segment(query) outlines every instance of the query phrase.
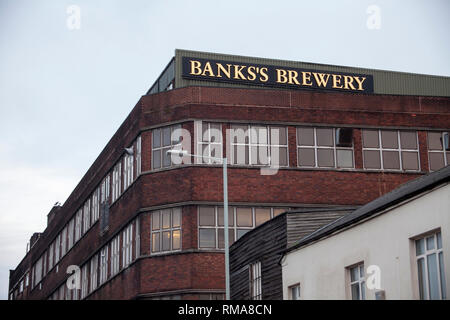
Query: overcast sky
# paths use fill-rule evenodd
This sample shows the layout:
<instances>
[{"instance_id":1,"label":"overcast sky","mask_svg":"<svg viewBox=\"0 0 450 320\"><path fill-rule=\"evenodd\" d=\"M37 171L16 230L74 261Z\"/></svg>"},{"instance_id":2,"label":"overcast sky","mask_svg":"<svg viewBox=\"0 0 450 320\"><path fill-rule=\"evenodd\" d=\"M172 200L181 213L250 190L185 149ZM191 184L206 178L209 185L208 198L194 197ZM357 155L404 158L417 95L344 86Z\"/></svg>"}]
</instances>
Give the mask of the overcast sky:
<instances>
[{"instance_id":1,"label":"overcast sky","mask_svg":"<svg viewBox=\"0 0 450 320\"><path fill-rule=\"evenodd\" d=\"M9 269L15 268L25 254L26 244L33 232L45 230L47 214L56 201L63 203L138 100L149 88L173 55L176 48L272 58L450 76L450 1L376 1L281 1L210 1L190 1L34 0L0 0L0 299L7 299ZM77 5L81 11L80 29L70 29L67 25L69 5Z\"/></svg>"}]
</instances>

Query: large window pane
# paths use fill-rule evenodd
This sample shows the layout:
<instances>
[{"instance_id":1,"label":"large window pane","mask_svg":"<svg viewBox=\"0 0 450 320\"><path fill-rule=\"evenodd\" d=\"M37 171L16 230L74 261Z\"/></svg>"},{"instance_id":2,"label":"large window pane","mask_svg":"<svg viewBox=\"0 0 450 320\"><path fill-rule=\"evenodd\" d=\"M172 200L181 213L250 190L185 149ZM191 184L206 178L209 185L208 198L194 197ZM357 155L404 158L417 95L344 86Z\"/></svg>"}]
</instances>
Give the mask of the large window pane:
<instances>
[{"instance_id":1,"label":"large window pane","mask_svg":"<svg viewBox=\"0 0 450 320\"><path fill-rule=\"evenodd\" d=\"M218 230L218 242L219 248L223 249L224 247L224 229L220 228ZM229 229L229 246L231 246L234 242L234 231L233 229Z\"/></svg>"},{"instance_id":2,"label":"large window pane","mask_svg":"<svg viewBox=\"0 0 450 320\"><path fill-rule=\"evenodd\" d=\"M247 229L237 229L237 239L239 239L249 231L251 230Z\"/></svg>"},{"instance_id":3,"label":"large window pane","mask_svg":"<svg viewBox=\"0 0 450 320\"><path fill-rule=\"evenodd\" d=\"M417 136L416 132L406 131L400 131L400 135L401 147L403 149L417 149Z\"/></svg>"},{"instance_id":4,"label":"large window pane","mask_svg":"<svg viewBox=\"0 0 450 320\"><path fill-rule=\"evenodd\" d=\"M423 299L427 299L426 279L425 266L425 262L423 258L422 258L418 260L417 259L418 269L419 291L420 295L420 299L425 300Z\"/></svg>"},{"instance_id":5,"label":"large window pane","mask_svg":"<svg viewBox=\"0 0 450 320\"><path fill-rule=\"evenodd\" d=\"M305 146L314 146L314 129L312 128L298 128L297 131L297 135L298 145Z\"/></svg>"},{"instance_id":6,"label":"large window pane","mask_svg":"<svg viewBox=\"0 0 450 320\"><path fill-rule=\"evenodd\" d=\"M180 230L176 230L172 232L172 250L177 250L181 248L181 235Z\"/></svg>"},{"instance_id":7,"label":"large window pane","mask_svg":"<svg viewBox=\"0 0 450 320\"><path fill-rule=\"evenodd\" d=\"M160 240L159 235L160 237L160 233L153 233L152 236L152 252L159 252L160 250Z\"/></svg>"},{"instance_id":8,"label":"large window pane","mask_svg":"<svg viewBox=\"0 0 450 320\"><path fill-rule=\"evenodd\" d=\"M153 144L152 147L155 148L159 148L161 145L161 131L160 129L156 129L152 131Z\"/></svg>"},{"instance_id":9,"label":"large window pane","mask_svg":"<svg viewBox=\"0 0 450 320\"><path fill-rule=\"evenodd\" d=\"M152 164L154 169L159 168L161 168L161 150L155 150L157 151L153 151L152 156Z\"/></svg>"},{"instance_id":10,"label":"large window pane","mask_svg":"<svg viewBox=\"0 0 450 320\"><path fill-rule=\"evenodd\" d=\"M152 230L159 230L160 228L160 211L156 211L152 213Z\"/></svg>"},{"instance_id":11,"label":"large window pane","mask_svg":"<svg viewBox=\"0 0 450 320\"><path fill-rule=\"evenodd\" d=\"M252 222L252 209L250 208L236 208L237 226L242 227L252 227L253 223Z\"/></svg>"},{"instance_id":12,"label":"large window pane","mask_svg":"<svg viewBox=\"0 0 450 320\"><path fill-rule=\"evenodd\" d=\"M267 128L262 126L252 126L250 130L251 134L251 138L250 140L252 144L268 144L268 135Z\"/></svg>"},{"instance_id":13,"label":"large window pane","mask_svg":"<svg viewBox=\"0 0 450 320\"><path fill-rule=\"evenodd\" d=\"M332 147L334 146L333 139L333 129L323 129L319 128L321 129L316 129L317 139L317 145L320 146L328 146Z\"/></svg>"},{"instance_id":14,"label":"large window pane","mask_svg":"<svg viewBox=\"0 0 450 320\"><path fill-rule=\"evenodd\" d=\"M161 211L162 217L162 227L163 229L167 229L170 228L171 224L170 223L170 209L166 209Z\"/></svg>"},{"instance_id":15,"label":"large window pane","mask_svg":"<svg viewBox=\"0 0 450 320\"><path fill-rule=\"evenodd\" d=\"M172 227L175 228L180 227L181 223L181 209L179 208L174 208L172 214Z\"/></svg>"},{"instance_id":16,"label":"large window pane","mask_svg":"<svg viewBox=\"0 0 450 320\"><path fill-rule=\"evenodd\" d=\"M427 133L428 137L428 149L431 150L443 150L442 139L442 133L440 132L429 132Z\"/></svg>"},{"instance_id":17,"label":"large window pane","mask_svg":"<svg viewBox=\"0 0 450 320\"><path fill-rule=\"evenodd\" d=\"M439 170L440 168L444 167L445 163L444 162L444 153L436 152L431 152L429 153L430 169L433 171Z\"/></svg>"},{"instance_id":18,"label":"large window pane","mask_svg":"<svg viewBox=\"0 0 450 320\"><path fill-rule=\"evenodd\" d=\"M215 248L216 246L216 242L215 240L216 230L212 228L210 229L200 229L199 232L199 237L200 247L203 248Z\"/></svg>"},{"instance_id":19,"label":"large window pane","mask_svg":"<svg viewBox=\"0 0 450 320\"><path fill-rule=\"evenodd\" d=\"M286 166L288 165L287 154L287 147L271 147L271 164L274 165Z\"/></svg>"},{"instance_id":20,"label":"large window pane","mask_svg":"<svg viewBox=\"0 0 450 320\"><path fill-rule=\"evenodd\" d=\"M270 208L256 208L255 211L255 222L256 226L258 226L267 221L270 220Z\"/></svg>"},{"instance_id":21,"label":"large window pane","mask_svg":"<svg viewBox=\"0 0 450 320\"><path fill-rule=\"evenodd\" d=\"M162 233L162 251L169 251L170 249L170 231L166 231Z\"/></svg>"},{"instance_id":22,"label":"large window pane","mask_svg":"<svg viewBox=\"0 0 450 320\"><path fill-rule=\"evenodd\" d=\"M163 131L163 135L162 144L164 146L170 146L171 142L171 129L170 127L166 127L161 131Z\"/></svg>"},{"instance_id":23,"label":"large window pane","mask_svg":"<svg viewBox=\"0 0 450 320\"><path fill-rule=\"evenodd\" d=\"M419 169L418 158L418 153L414 152L402 152L402 166L404 170L417 170Z\"/></svg>"},{"instance_id":24,"label":"large window pane","mask_svg":"<svg viewBox=\"0 0 450 320\"><path fill-rule=\"evenodd\" d=\"M363 130L363 147L368 148L379 148L379 139L378 130Z\"/></svg>"},{"instance_id":25,"label":"large window pane","mask_svg":"<svg viewBox=\"0 0 450 320\"><path fill-rule=\"evenodd\" d=\"M382 130L381 133L382 147L384 148L393 149L397 149L398 147L398 136L397 131L392 131Z\"/></svg>"},{"instance_id":26,"label":"large window pane","mask_svg":"<svg viewBox=\"0 0 450 320\"><path fill-rule=\"evenodd\" d=\"M199 207L199 225L202 226L215 226L215 208L213 207Z\"/></svg>"},{"instance_id":27,"label":"large window pane","mask_svg":"<svg viewBox=\"0 0 450 320\"><path fill-rule=\"evenodd\" d=\"M288 212L288 208L274 208L273 211L273 217L275 217L282 213L286 212L287 210Z\"/></svg>"},{"instance_id":28,"label":"large window pane","mask_svg":"<svg viewBox=\"0 0 450 320\"><path fill-rule=\"evenodd\" d=\"M298 160L299 166L315 167L315 150L311 148L299 148L298 151Z\"/></svg>"},{"instance_id":29,"label":"large window pane","mask_svg":"<svg viewBox=\"0 0 450 320\"><path fill-rule=\"evenodd\" d=\"M287 145L287 129L283 127L271 127L271 144L276 145ZM277 138L278 135L278 140Z\"/></svg>"},{"instance_id":30,"label":"large window pane","mask_svg":"<svg viewBox=\"0 0 450 320\"><path fill-rule=\"evenodd\" d=\"M268 146L252 146L251 149L251 158L252 164L263 165L267 165L268 163L268 153L269 151Z\"/></svg>"},{"instance_id":31,"label":"large window pane","mask_svg":"<svg viewBox=\"0 0 450 320\"><path fill-rule=\"evenodd\" d=\"M416 249L416 254L417 256L421 255L425 253L425 241L424 239L420 239L415 241Z\"/></svg>"},{"instance_id":32,"label":"large window pane","mask_svg":"<svg viewBox=\"0 0 450 320\"><path fill-rule=\"evenodd\" d=\"M231 126L232 132L232 142L235 143L243 143L247 144L249 143L248 134L248 126L244 125L233 125Z\"/></svg>"},{"instance_id":33,"label":"large window pane","mask_svg":"<svg viewBox=\"0 0 450 320\"><path fill-rule=\"evenodd\" d=\"M440 252L439 255L439 265L440 275L441 289L442 299L446 299L446 290L445 273L443 256L443 252Z\"/></svg>"},{"instance_id":34,"label":"large window pane","mask_svg":"<svg viewBox=\"0 0 450 320\"><path fill-rule=\"evenodd\" d=\"M359 283L354 283L356 284L352 284L351 286L352 300L360 300Z\"/></svg>"},{"instance_id":35,"label":"large window pane","mask_svg":"<svg viewBox=\"0 0 450 320\"><path fill-rule=\"evenodd\" d=\"M384 169L400 169L399 153L396 151L383 151L383 165Z\"/></svg>"},{"instance_id":36,"label":"large window pane","mask_svg":"<svg viewBox=\"0 0 450 320\"><path fill-rule=\"evenodd\" d=\"M166 151L168 151L172 148L168 147L170 148L166 148L162 149L162 156L163 160L162 163L163 167L167 167L171 165L171 155Z\"/></svg>"},{"instance_id":37,"label":"large window pane","mask_svg":"<svg viewBox=\"0 0 450 320\"><path fill-rule=\"evenodd\" d=\"M223 226L224 224L224 211L223 207L219 207L217 208L218 212L218 226ZM234 211L232 207L229 207L228 210L228 220L229 226L233 226L234 224Z\"/></svg>"},{"instance_id":38,"label":"large window pane","mask_svg":"<svg viewBox=\"0 0 450 320\"><path fill-rule=\"evenodd\" d=\"M337 156L337 166L340 168L353 168L353 150L338 150L340 149L336 150Z\"/></svg>"},{"instance_id":39,"label":"large window pane","mask_svg":"<svg viewBox=\"0 0 450 320\"><path fill-rule=\"evenodd\" d=\"M433 300L440 299L438 276L437 267L436 254L432 253L434 254L427 255L428 280L429 286L430 299Z\"/></svg>"},{"instance_id":40,"label":"large window pane","mask_svg":"<svg viewBox=\"0 0 450 320\"><path fill-rule=\"evenodd\" d=\"M318 166L321 167L334 167L334 150L332 149L318 149L317 152L318 162Z\"/></svg>"}]
</instances>

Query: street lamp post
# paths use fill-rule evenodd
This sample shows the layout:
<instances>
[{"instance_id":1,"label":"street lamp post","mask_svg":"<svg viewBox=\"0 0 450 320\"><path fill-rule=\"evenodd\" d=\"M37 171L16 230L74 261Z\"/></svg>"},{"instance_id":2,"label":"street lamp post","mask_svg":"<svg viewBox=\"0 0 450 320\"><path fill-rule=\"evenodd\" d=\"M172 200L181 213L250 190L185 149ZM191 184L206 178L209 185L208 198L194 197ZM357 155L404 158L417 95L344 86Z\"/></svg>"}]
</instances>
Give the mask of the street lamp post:
<instances>
[{"instance_id":1,"label":"street lamp post","mask_svg":"<svg viewBox=\"0 0 450 320\"><path fill-rule=\"evenodd\" d=\"M180 150L172 149L167 151L167 154L179 155L180 157L187 156L210 159L216 161L221 161L223 166L223 184L224 220L224 232L225 266L225 273L226 295L226 300L230 300L230 288L229 265L229 227L228 204L228 199L227 166L227 157L219 158L207 156L202 156L190 154L185 150Z\"/></svg>"}]
</instances>

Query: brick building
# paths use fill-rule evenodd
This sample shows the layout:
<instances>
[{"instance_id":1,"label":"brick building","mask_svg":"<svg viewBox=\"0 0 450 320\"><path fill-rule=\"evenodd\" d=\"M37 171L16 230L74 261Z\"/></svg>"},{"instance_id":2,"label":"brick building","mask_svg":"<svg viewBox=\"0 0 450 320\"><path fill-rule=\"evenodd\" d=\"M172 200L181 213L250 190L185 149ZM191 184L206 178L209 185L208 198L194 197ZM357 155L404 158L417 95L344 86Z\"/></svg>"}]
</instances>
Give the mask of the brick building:
<instances>
[{"instance_id":1,"label":"brick building","mask_svg":"<svg viewBox=\"0 0 450 320\"><path fill-rule=\"evenodd\" d=\"M48 225L42 233L35 233L30 241L30 249L16 268L10 272L10 299L222 299L224 294L223 213L222 166L206 159L169 157L167 150L181 147L194 154L221 157L225 154L229 160L228 185L230 208L230 240L235 240L256 226L287 210L320 207L332 205L355 206L363 205L411 179L444 166L450 162L448 135L450 128L450 78L354 68L176 50L174 57L151 88L138 102L63 205L55 205L48 215ZM80 267L80 287L73 289L66 284L70 265ZM268 165L277 170L264 173Z\"/></svg>"}]
</instances>

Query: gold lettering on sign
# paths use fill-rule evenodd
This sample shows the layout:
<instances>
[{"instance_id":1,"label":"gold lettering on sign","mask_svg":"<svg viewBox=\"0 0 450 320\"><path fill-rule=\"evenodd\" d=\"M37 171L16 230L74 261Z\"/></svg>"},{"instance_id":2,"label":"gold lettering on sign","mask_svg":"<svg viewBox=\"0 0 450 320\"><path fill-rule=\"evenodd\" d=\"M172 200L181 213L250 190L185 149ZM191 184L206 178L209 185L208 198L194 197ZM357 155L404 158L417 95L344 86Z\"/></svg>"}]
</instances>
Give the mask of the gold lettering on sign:
<instances>
[{"instance_id":1,"label":"gold lettering on sign","mask_svg":"<svg viewBox=\"0 0 450 320\"><path fill-rule=\"evenodd\" d=\"M234 79L239 79L246 80L245 76L242 74L242 70L246 67L244 65L240 66L241 65L234 65Z\"/></svg>"},{"instance_id":2,"label":"gold lettering on sign","mask_svg":"<svg viewBox=\"0 0 450 320\"><path fill-rule=\"evenodd\" d=\"M268 80L268 74L267 76L268 68L266 67L262 67L264 68L260 68L260 81L263 82L267 82Z\"/></svg>"},{"instance_id":3,"label":"gold lettering on sign","mask_svg":"<svg viewBox=\"0 0 450 320\"><path fill-rule=\"evenodd\" d=\"M207 62L205 65L202 75L205 76L206 76L206 72L208 72L210 77L215 77L215 76L212 69L210 62Z\"/></svg>"},{"instance_id":4,"label":"gold lettering on sign","mask_svg":"<svg viewBox=\"0 0 450 320\"><path fill-rule=\"evenodd\" d=\"M364 80L365 82L366 77L361 77L361 80L359 77L355 76L354 78L358 84L358 89L356 90L363 91L363 87L362 87Z\"/></svg>"},{"instance_id":5,"label":"gold lettering on sign","mask_svg":"<svg viewBox=\"0 0 450 320\"><path fill-rule=\"evenodd\" d=\"M202 70L201 69L201 62L199 61L194 60L190 60L191 68L190 74L195 75L201 75Z\"/></svg>"},{"instance_id":6,"label":"gold lettering on sign","mask_svg":"<svg viewBox=\"0 0 450 320\"><path fill-rule=\"evenodd\" d=\"M302 72L303 80L302 84L306 86L312 86L311 77L311 72Z\"/></svg>"},{"instance_id":7,"label":"gold lettering on sign","mask_svg":"<svg viewBox=\"0 0 450 320\"><path fill-rule=\"evenodd\" d=\"M217 77L220 78L222 77L221 72L223 72L226 77L230 79L231 77L231 64L227 64L227 69L225 69L225 68L222 64L218 63L217 64Z\"/></svg>"},{"instance_id":8,"label":"gold lettering on sign","mask_svg":"<svg viewBox=\"0 0 450 320\"><path fill-rule=\"evenodd\" d=\"M326 87L330 76L330 74L318 73L313 72L313 75L315 79L317 84L320 88L320 86Z\"/></svg>"},{"instance_id":9,"label":"gold lettering on sign","mask_svg":"<svg viewBox=\"0 0 450 320\"><path fill-rule=\"evenodd\" d=\"M286 83L288 80L286 75L287 73L287 71L283 69L276 69L277 73L277 80L275 80L279 83Z\"/></svg>"},{"instance_id":10,"label":"gold lettering on sign","mask_svg":"<svg viewBox=\"0 0 450 320\"><path fill-rule=\"evenodd\" d=\"M298 72L294 70L288 70L288 76L289 80L288 82L289 84L293 84L296 83L294 84L300 85L300 84L297 79L298 75Z\"/></svg>"},{"instance_id":11,"label":"gold lettering on sign","mask_svg":"<svg viewBox=\"0 0 450 320\"><path fill-rule=\"evenodd\" d=\"M336 88L343 88L342 83L341 85L342 76L340 75L332 74L333 82L333 86L331 87Z\"/></svg>"},{"instance_id":12,"label":"gold lettering on sign","mask_svg":"<svg viewBox=\"0 0 450 320\"><path fill-rule=\"evenodd\" d=\"M344 89L349 89L350 86L352 88L350 89L356 90L356 89L353 84L353 78L354 77L345 75L343 76L344 78Z\"/></svg>"},{"instance_id":13,"label":"gold lettering on sign","mask_svg":"<svg viewBox=\"0 0 450 320\"><path fill-rule=\"evenodd\" d=\"M256 79L256 73L255 75L256 68L254 66L250 66L247 71L249 75L248 78L248 80L253 81Z\"/></svg>"}]
</instances>

